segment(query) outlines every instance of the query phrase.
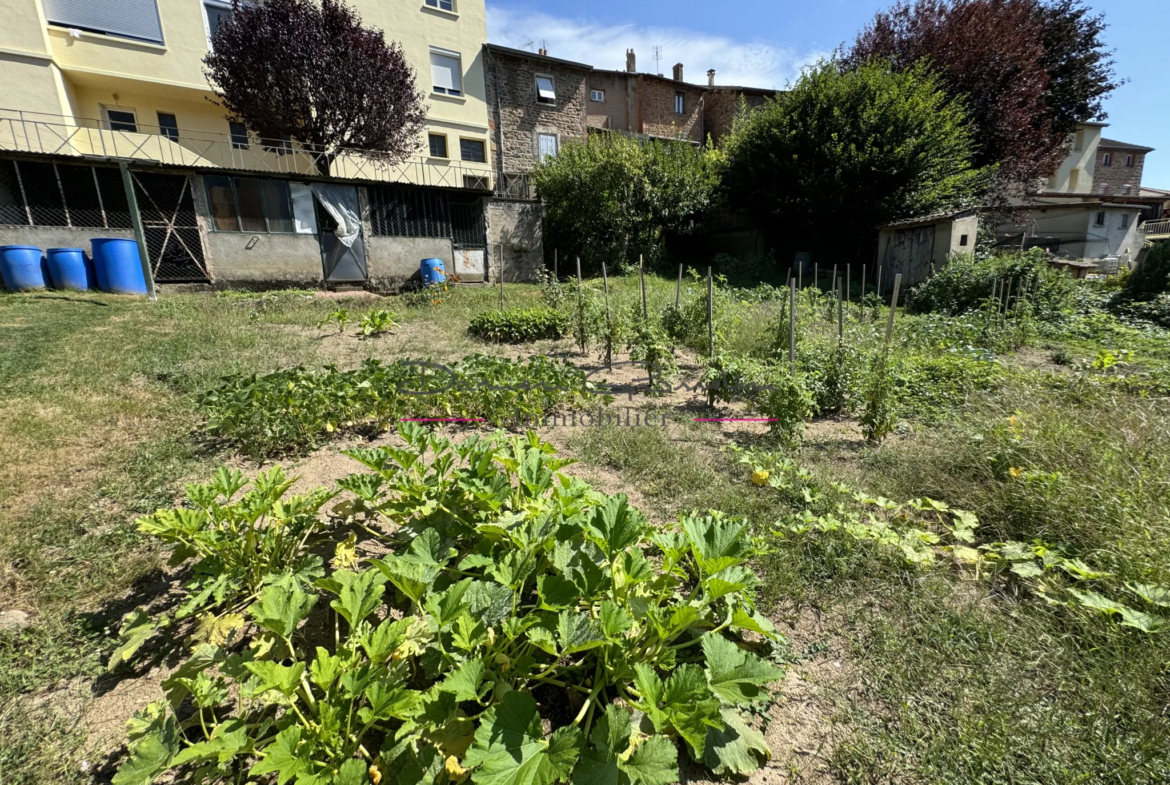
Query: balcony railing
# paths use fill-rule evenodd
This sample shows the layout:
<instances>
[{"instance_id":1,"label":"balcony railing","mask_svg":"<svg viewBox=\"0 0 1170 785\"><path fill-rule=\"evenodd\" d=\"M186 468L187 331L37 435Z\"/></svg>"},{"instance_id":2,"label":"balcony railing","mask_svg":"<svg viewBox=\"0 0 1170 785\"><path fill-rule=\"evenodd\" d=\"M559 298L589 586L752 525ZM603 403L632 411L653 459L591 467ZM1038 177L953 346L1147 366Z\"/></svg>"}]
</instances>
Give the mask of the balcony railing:
<instances>
[{"instance_id":1,"label":"balcony railing","mask_svg":"<svg viewBox=\"0 0 1170 785\"><path fill-rule=\"evenodd\" d=\"M313 177L320 175L317 164L322 155L313 153L286 139L261 139L250 135L246 141L234 135L134 124L132 128L91 118L79 118L0 109L0 150L37 154L108 158L180 167L211 168L291 174ZM378 160L359 150L341 149L330 165L330 177L342 179L392 182L476 190L491 189L489 164L468 164L464 162L437 164L417 155L394 165Z\"/></svg>"},{"instance_id":2,"label":"balcony railing","mask_svg":"<svg viewBox=\"0 0 1170 785\"><path fill-rule=\"evenodd\" d=\"M1148 221L1142 224L1139 228L1139 232L1143 233L1147 240L1158 240L1170 238L1170 219L1163 219L1154 221Z\"/></svg>"}]
</instances>

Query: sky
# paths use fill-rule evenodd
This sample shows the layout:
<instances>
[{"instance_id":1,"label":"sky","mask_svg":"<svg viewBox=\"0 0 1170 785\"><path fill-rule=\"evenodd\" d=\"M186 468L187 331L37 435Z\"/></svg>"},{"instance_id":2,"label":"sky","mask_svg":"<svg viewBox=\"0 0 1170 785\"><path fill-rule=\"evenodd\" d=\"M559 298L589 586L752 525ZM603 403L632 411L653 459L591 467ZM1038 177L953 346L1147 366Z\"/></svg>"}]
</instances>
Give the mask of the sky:
<instances>
[{"instance_id":1,"label":"sky","mask_svg":"<svg viewBox=\"0 0 1170 785\"><path fill-rule=\"evenodd\" d=\"M592 0L584 3L565 0L488 0L488 37L491 42L517 48L547 48L551 56L588 63L598 68L624 69L626 49L636 50L638 71L670 74L674 64L682 61L688 82L705 83L708 69L715 68L718 84L782 88L799 75L801 67L852 41L857 31L893 0ZM1157 148L1146 160L1143 185L1170 189L1170 10L1169 0L1089 0L1089 6L1107 17L1106 43L1114 51L1118 75L1129 80L1106 100L1106 138ZM656 69L653 48L662 52Z\"/></svg>"}]
</instances>

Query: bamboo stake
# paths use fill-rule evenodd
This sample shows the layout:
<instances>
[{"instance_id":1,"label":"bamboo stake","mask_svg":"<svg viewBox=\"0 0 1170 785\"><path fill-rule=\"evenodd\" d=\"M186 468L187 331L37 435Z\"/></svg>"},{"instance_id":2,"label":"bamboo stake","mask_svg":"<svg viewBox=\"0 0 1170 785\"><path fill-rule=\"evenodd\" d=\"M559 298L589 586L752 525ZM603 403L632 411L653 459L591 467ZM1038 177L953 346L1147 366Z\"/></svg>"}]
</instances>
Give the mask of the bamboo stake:
<instances>
[{"instance_id":1,"label":"bamboo stake","mask_svg":"<svg viewBox=\"0 0 1170 785\"><path fill-rule=\"evenodd\" d=\"M678 277L676 287L676 299L675 304L677 310L680 307L681 297L681 286L683 274L683 264L680 262L678 269Z\"/></svg>"},{"instance_id":2,"label":"bamboo stake","mask_svg":"<svg viewBox=\"0 0 1170 785\"><path fill-rule=\"evenodd\" d=\"M838 329L839 345L843 345L843 331L844 317L843 313L842 282L840 278L837 278L835 284L837 304Z\"/></svg>"},{"instance_id":3,"label":"bamboo stake","mask_svg":"<svg viewBox=\"0 0 1170 785\"><path fill-rule=\"evenodd\" d=\"M606 314L606 368L612 368L612 326L608 285L607 269L604 262L602 262L603 283Z\"/></svg>"},{"instance_id":4,"label":"bamboo stake","mask_svg":"<svg viewBox=\"0 0 1170 785\"><path fill-rule=\"evenodd\" d=\"M708 270L708 297L707 306L709 357L714 358L713 308L713 280L712 269L709 265Z\"/></svg>"},{"instance_id":5,"label":"bamboo stake","mask_svg":"<svg viewBox=\"0 0 1170 785\"><path fill-rule=\"evenodd\" d=\"M885 340L885 345L887 352L892 338L896 309L901 286L902 274L898 273L895 278L890 308L888 318Z\"/></svg>"},{"instance_id":6,"label":"bamboo stake","mask_svg":"<svg viewBox=\"0 0 1170 785\"><path fill-rule=\"evenodd\" d=\"M795 281L790 284L789 321L789 352L790 368L792 373L796 374L796 339L795 335L796 323L796 290Z\"/></svg>"}]
</instances>

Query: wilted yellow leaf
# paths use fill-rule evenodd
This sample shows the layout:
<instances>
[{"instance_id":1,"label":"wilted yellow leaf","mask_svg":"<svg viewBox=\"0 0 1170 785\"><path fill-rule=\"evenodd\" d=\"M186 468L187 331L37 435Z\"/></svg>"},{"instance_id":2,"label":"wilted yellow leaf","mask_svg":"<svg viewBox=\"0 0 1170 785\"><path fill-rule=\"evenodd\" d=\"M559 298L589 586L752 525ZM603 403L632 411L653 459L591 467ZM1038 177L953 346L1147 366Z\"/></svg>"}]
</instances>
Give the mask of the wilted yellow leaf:
<instances>
[{"instance_id":1,"label":"wilted yellow leaf","mask_svg":"<svg viewBox=\"0 0 1170 785\"><path fill-rule=\"evenodd\" d=\"M192 640L198 643L207 643L217 646L224 644L232 632L243 628L246 619L240 614L230 613L217 618L211 612L202 615L192 636Z\"/></svg>"},{"instance_id":2,"label":"wilted yellow leaf","mask_svg":"<svg viewBox=\"0 0 1170 785\"><path fill-rule=\"evenodd\" d=\"M762 470L756 470L752 475L752 482L757 486L763 486L767 484L770 476L770 472L760 469Z\"/></svg>"}]
</instances>

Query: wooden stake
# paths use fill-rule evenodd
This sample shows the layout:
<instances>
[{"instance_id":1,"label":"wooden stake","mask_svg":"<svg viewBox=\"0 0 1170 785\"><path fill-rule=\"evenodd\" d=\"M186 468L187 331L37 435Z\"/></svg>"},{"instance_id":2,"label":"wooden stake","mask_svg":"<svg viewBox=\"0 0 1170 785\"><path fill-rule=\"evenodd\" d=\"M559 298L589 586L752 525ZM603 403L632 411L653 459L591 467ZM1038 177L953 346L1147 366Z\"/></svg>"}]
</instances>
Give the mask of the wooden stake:
<instances>
[{"instance_id":1,"label":"wooden stake","mask_svg":"<svg viewBox=\"0 0 1170 785\"><path fill-rule=\"evenodd\" d=\"M882 295L882 279L883 269L884 265L879 265L877 270L876 289L876 293L880 303Z\"/></svg>"},{"instance_id":2,"label":"wooden stake","mask_svg":"<svg viewBox=\"0 0 1170 785\"><path fill-rule=\"evenodd\" d=\"M887 351L892 338L893 329L895 316L902 278L902 273L896 274L889 312L885 340L885 346Z\"/></svg>"},{"instance_id":3,"label":"wooden stake","mask_svg":"<svg viewBox=\"0 0 1170 785\"><path fill-rule=\"evenodd\" d=\"M500 250L499 279L500 286L499 289L499 309L504 311L505 305L504 278L504 273L502 245L499 245Z\"/></svg>"},{"instance_id":4,"label":"wooden stake","mask_svg":"<svg viewBox=\"0 0 1170 785\"><path fill-rule=\"evenodd\" d=\"M864 318L864 296L866 292L866 288L865 284L866 280L866 265L863 263L861 274L861 285L859 301L859 311L862 318Z\"/></svg>"},{"instance_id":5,"label":"wooden stake","mask_svg":"<svg viewBox=\"0 0 1170 785\"><path fill-rule=\"evenodd\" d=\"M819 288L819 262L814 263L814 270L813 281L814 287Z\"/></svg>"},{"instance_id":6,"label":"wooden stake","mask_svg":"<svg viewBox=\"0 0 1170 785\"><path fill-rule=\"evenodd\" d=\"M559 283L559 249L554 249L554 277Z\"/></svg>"},{"instance_id":7,"label":"wooden stake","mask_svg":"<svg viewBox=\"0 0 1170 785\"><path fill-rule=\"evenodd\" d=\"M140 262L149 301L157 301L157 297L148 247L146 242L135 190L127 163L122 160L119 167L135 237L140 257Z\"/></svg>"},{"instance_id":8,"label":"wooden stake","mask_svg":"<svg viewBox=\"0 0 1170 785\"><path fill-rule=\"evenodd\" d=\"M603 283L606 314L606 368L612 368L612 327L608 285L607 269L605 263L602 262Z\"/></svg>"},{"instance_id":9,"label":"wooden stake","mask_svg":"<svg viewBox=\"0 0 1170 785\"><path fill-rule=\"evenodd\" d=\"M845 300L847 308L851 303L851 264L847 264L846 267L845 294Z\"/></svg>"},{"instance_id":10,"label":"wooden stake","mask_svg":"<svg viewBox=\"0 0 1170 785\"><path fill-rule=\"evenodd\" d=\"M708 270L708 299L707 306L709 349L709 357L714 358L714 352L713 315L713 278L712 269L709 265Z\"/></svg>"},{"instance_id":11,"label":"wooden stake","mask_svg":"<svg viewBox=\"0 0 1170 785\"><path fill-rule=\"evenodd\" d=\"M837 308L839 341L839 345L843 343L843 326L844 320L843 313L842 282L839 277L835 282L835 288L837 303Z\"/></svg>"},{"instance_id":12,"label":"wooden stake","mask_svg":"<svg viewBox=\"0 0 1170 785\"><path fill-rule=\"evenodd\" d=\"M797 276L798 284L798 288L803 289L803 259L798 268Z\"/></svg>"},{"instance_id":13,"label":"wooden stake","mask_svg":"<svg viewBox=\"0 0 1170 785\"><path fill-rule=\"evenodd\" d=\"M789 351L790 369L792 374L796 374L796 339L795 335L796 323L796 291L795 280L790 284L789 318Z\"/></svg>"},{"instance_id":14,"label":"wooden stake","mask_svg":"<svg viewBox=\"0 0 1170 785\"><path fill-rule=\"evenodd\" d=\"M648 314L644 276L644 265L643 256L639 255L639 271L643 316L644 321L648 326ZM654 379L652 369L648 367L647 369L650 389L652 390L654 386Z\"/></svg>"},{"instance_id":15,"label":"wooden stake","mask_svg":"<svg viewBox=\"0 0 1170 785\"><path fill-rule=\"evenodd\" d=\"M830 281L832 288L835 290L837 286L837 275L838 265L834 264L832 273Z\"/></svg>"},{"instance_id":16,"label":"wooden stake","mask_svg":"<svg viewBox=\"0 0 1170 785\"><path fill-rule=\"evenodd\" d=\"M578 289L578 322L581 332L579 344L582 352L586 352L586 334L584 320L583 287L580 259L578 255L576 258L576 269Z\"/></svg>"}]
</instances>

